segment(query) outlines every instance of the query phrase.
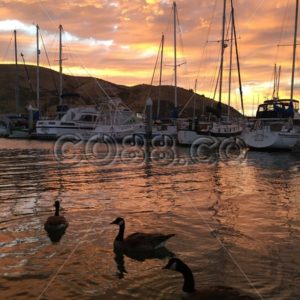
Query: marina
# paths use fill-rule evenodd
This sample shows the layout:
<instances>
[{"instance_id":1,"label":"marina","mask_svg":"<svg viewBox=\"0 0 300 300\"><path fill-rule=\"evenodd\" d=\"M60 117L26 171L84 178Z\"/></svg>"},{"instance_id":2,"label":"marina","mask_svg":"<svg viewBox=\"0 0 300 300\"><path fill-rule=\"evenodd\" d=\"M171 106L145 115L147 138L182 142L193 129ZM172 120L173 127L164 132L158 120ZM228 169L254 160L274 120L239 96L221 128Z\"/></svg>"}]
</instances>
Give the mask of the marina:
<instances>
[{"instance_id":1,"label":"marina","mask_svg":"<svg viewBox=\"0 0 300 300\"><path fill-rule=\"evenodd\" d=\"M275 1L204 0L200 2L179 0L143 1L22 1L12 0L0 5L0 85L0 300L59 300L63 299L104 300L170 300L176 299L229 300L300 300L300 129L298 53L299 0Z\"/></svg>"}]
</instances>

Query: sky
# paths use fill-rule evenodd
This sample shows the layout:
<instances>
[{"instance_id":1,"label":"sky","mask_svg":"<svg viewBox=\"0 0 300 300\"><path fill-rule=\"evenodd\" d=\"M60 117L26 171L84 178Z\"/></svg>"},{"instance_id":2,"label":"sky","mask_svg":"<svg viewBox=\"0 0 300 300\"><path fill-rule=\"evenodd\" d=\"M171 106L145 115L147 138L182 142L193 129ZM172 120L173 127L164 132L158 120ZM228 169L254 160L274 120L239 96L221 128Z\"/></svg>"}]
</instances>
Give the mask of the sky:
<instances>
[{"instance_id":1,"label":"sky","mask_svg":"<svg viewBox=\"0 0 300 300\"><path fill-rule=\"evenodd\" d=\"M17 30L18 60L22 63L20 53L23 52L26 63L36 64L36 24L40 26L40 61L43 66L58 70L59 25L63 25L63 72L72 75L93 76L119 84L129 85L150 84L154 72L153 84L157 85L159 80L159 65L155 68L162 32L165 36L164 55L162 74L162 84L174 85L173 8L173 1L163 0L82 0L78 1L68 0L0 0L0 63L14 63L13 30ZM235 11L238 49L240 58L241 75L246 113L251 116L256 109L257 104L272 96L275 63L281 66L281 73L279 97L288 97L291 79L292 51L296 0L233 0ZM177 5L177 75L178 86L190 89L196 89L197 93L213 98L220 62L220 46L223 5L223 0L201 0L196 1L178 0ZM231 103L236 109L241 109L238 88L236 58L233 54ZM224 73L222 102L228 103L228 81L230 53L230 41L225 51L224 58ZM227 0L226 31L230 33L229 27L230 13L230 0ZM299 70L297 65L295 84L295 99L299 94Z\"/></svg>"}]
</instances>

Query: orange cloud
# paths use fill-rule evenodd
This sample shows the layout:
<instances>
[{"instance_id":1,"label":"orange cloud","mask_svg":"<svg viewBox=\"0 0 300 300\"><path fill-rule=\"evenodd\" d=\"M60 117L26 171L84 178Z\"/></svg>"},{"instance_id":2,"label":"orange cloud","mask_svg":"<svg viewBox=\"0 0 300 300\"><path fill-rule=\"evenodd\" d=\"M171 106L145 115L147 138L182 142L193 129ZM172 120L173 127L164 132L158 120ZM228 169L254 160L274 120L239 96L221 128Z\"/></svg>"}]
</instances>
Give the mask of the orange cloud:
<instances>
[{"instance_id":1,"label":"orange cloud","mask_svg":"<svg viewBox=\"0 0 300 300\"><path fill-rule=\"evenodd\" d=\"M46 67L48 64L45 51L47 51L52 66L57 66L58 50L58 25L62 24L65 30L63 38L64 66L64 72L88 76L92 74L117 83L130 85L150 82L162 32L166 35L164 58L164 84L173 84L173 37L172 0L118 0L112 1L104 0L60 1L52 0L3 0L0 4L0 52L1 62L13 61L12 33L13 29L18 29L18 42L19 52L23 52L28 63L35 63L35 38L34 25L39 23L45 46L45 50L41 42L41 61ZM291 1L276 0L272 1L252 0L254 1L234 0L235 7L242 78L245 91L245 106L251 110L253 98L263 100L272 93L272 75L274 63L282 65L281 92L282 97L288 96L291 70L291 46L277 47L278 44L291 44L293 31L294 5ZM178 50L178 84L186 88L193 88L195 80L198 76L198 92L212 97L214 92L219 61L220 43L216 42L220 39L222 1L216 1L204 0L200 2L179 0L177 2L179 21L177 46ZM226 55L224 82L228 78L228 46ZM233 90L234 96L237 88L236 70L234 71ZM224 83L224 100L227 101L227 83ZM298 86L294 93L299 94Z\"/></svg>"}]
</instances>

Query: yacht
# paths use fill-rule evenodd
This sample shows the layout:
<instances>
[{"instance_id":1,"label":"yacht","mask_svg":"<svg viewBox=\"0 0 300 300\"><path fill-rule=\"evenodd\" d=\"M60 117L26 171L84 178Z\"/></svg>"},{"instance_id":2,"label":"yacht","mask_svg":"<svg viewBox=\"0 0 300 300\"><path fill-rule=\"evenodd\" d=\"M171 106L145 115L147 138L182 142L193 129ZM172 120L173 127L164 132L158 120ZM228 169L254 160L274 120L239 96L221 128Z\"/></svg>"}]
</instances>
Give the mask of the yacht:
<instances>
[{"instance_id":1,"label":"yacht","mask_svg":"<svg viewBox=\"0 0 300 300\"><path fill-rule=\"evenodd\" d=\"M244 132L244 139L246 143L250 148L259 149L271 149L292 150L300 145L300 130L299 124L300 120L299 111L299 101L294 99L294 84L296 64L297 37L299 0L296 0L295 11L294 33L293 52L292 66L290 98L286 99L280 100L278 96L279 84L279 77L278 79L274 76L275 81L273 86L277 88L277 95L275 98L273 92L273 99L265 101L264 103L258 106L256 123L252 129Z\"/></svg>"},{"instance_id":2,"label":"yacht","mask_svg":"<svg viewBox=\"0 0 300 300\"><path fill-rule=\"evenodd\" d=\"M39 120L36 125L36 132L37 138L46 139L56 139L64 135L74 135L83 140L87 140L94 136L103 137L105 134L117 139L122 139L125 135L132 134L140 128L142 131L143 125L142 121L138 120L133 111L128 108L122 101L120 98L107 98L99 101L100 104L96 106L83 106L69 109L64 113L55 119L49 120Z\"/></svg>"},{"instance_id":3,"label":"yacht","mask_svg":"<svg viewBox=\"0 0 300 300\"><path fill-rule=\"evenodd\" d=\"M292 150L300 141L300 126L299 101L295 100L291 101L288 99L274 99L272 100L266 100L263 104L259 105L256 116L256 120L253 127L247 130L243 134L243 138L245 142L250 148L257 149L271 149Z\"/></svg>"},{"instance_id":4,"label":"yacht","mask_svg":"<svg viewBox=\"0 0 300 300\"><path fill-rule=\"evenodd\" d=\"M81 106L83 107L69 108L64 115L60 117L59 115L54 119L42 119L36 122L36 137L39 139L56 139L64 135L75 134L84 134L87 132L94 130L96 122L98 115L98 111L96 106Z\"/></svg>"}]
</instances>

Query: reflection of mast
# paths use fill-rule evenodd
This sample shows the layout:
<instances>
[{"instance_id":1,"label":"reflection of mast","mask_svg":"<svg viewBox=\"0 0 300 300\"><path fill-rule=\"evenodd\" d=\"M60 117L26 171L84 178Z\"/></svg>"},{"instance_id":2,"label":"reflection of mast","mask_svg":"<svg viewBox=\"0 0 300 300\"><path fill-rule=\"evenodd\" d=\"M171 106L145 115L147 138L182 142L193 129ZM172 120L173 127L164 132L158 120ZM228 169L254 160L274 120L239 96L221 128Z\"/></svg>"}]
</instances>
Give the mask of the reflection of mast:
<instances>
[{"instance_id":1,"label":"reflection of mast","mask_svg":"<svg viewBox=\"0 0 300 300\"><path fill-rule=\"evenodd\" d=\"M295 21L294 37L293 50L293 57L292 70L291 87L291 91L290 98L291 102L293 100L294 92L294 80L295 70L296 56L297 38L298 20L298 16L299 0L296 0L296 4Z\"/></svg>"},{"instance_id":2,"label":"reflection of mast","mask_svg":"<svg viewBox=\"0 0 300 300\"><path fill-rule=\"evenodd\" d=\"M16 113L19 113L19 71L18 64L17 47L17 32L18 31L14 30L14 39L15 57L15 77L16 75L15 82L15 93L16 109Z\"/></svg>"}]
</instances>

